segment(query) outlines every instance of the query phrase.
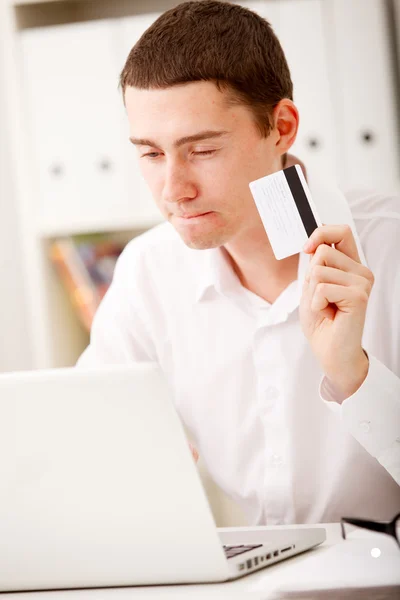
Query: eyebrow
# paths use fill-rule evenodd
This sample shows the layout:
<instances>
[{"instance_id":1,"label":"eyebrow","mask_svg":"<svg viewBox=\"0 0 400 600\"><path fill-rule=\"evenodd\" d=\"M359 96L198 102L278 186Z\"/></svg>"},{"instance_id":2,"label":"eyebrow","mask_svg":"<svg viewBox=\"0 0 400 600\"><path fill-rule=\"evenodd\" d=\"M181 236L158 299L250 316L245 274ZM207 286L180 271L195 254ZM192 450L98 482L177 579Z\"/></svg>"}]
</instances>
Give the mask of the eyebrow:
<instances>
[{"instance_id":1,"label":"eyebrow","mask_svg":"<svg viewBox=\"0 0 400 600\"><path fill-rule=\"evenodd\" d=\"M230 132L224 131L206 130L190 136L186 136L179 139L174 142L174 146L177 148L188 143L196 142L208 139L220 138ZM134 145L143 146L159 147L159 144L151 140L138 138L130 137L130 140Z\"/></svg>"}]
</instances>

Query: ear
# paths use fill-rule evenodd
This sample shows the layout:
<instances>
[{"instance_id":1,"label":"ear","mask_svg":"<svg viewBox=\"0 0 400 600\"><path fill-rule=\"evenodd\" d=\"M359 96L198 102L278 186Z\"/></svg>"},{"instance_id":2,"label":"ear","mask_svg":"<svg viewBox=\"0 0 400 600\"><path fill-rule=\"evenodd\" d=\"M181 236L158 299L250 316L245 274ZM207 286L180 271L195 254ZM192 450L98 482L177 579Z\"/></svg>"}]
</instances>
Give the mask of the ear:
<instances>
[{"instance_id":1,"label":"ear","mask_svg":"<svg viewBox=\"0 0 400 600\"><path fill-rule=\"evenodd\" d=\"M289 99L282 99L274 109L273 114L276 144L276 149L281 156L289 150L296 140L299 123L299 113L294 103Z\"/></svg>"}]
</instances>

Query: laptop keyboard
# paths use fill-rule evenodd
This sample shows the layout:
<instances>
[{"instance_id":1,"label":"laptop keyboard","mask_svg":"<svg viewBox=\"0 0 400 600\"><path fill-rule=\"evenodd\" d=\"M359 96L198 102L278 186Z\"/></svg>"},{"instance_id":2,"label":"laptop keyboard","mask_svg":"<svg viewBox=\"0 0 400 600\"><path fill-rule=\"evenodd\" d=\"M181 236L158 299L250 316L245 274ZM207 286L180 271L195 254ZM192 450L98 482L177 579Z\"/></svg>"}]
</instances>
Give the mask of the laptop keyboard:
<instances>
[{"instance_id":1,"label":"laptop keyboard","mask_svg":"<svg viewBox=\"0 0 400 600\"><path fill-rule=\"evenodd\" d=\"M249 551L258 548L262 547L262 544L256 544L254 545L225 545L223 546L227 559L229 559Z\"/></svg>"}]
</instances>

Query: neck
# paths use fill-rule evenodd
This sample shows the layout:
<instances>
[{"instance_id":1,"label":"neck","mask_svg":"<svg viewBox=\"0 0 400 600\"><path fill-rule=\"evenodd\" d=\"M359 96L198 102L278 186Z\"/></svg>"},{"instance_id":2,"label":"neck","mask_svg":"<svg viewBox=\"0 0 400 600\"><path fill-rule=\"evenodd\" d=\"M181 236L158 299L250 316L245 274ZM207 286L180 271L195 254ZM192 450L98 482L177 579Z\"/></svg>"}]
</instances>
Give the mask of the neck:
<instances>
[{"instance_id":1,"label":"neck","mask_svg":"<svg viewBox=\"0 0 400 600\"><path fill-rule=\"evenodd\" d=\"M290 283L297 279L297 274L299 258L298 254L278 261L274 255L264 228L260 226L249 232L241 239L237 238L225 245L234 270L243 286L268 302L272 304Z\"/></svg>"}]
</instances>

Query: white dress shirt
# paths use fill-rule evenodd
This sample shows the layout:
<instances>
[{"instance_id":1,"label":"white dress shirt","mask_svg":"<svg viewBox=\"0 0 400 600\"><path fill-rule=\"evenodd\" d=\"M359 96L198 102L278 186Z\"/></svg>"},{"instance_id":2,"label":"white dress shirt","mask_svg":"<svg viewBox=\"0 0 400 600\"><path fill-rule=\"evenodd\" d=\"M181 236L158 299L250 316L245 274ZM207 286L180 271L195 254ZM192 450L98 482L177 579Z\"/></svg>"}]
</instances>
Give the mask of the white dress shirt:
<instances>
[{"instance_id":1,"label":"white dress shirt","mask_svg":"<svg viewBox=\"0 0 400 600\"><path fill-rule=\"evenodd\" d=\"M400 214L399 199L354 191L347 196L366 261L375 276L375 283L368 306L363 342L370 359L369 375L358 391L339 405L300 327L298 309L302 285L309 258L300 253L298 279L289 285L272 305L242 287L229 262L224 249L194 250L186 246L170 224L165 223L132 240L125 249L117 264L113 282L95 317L90 345L79 360L78 365L96 365L151 360L158 362L172 387L176 407L211 475L224 491L242 506L250 524L275 524L329 522L348 516L390 519L400 510L400 283Z\"/></svg>"}]
</instances>

